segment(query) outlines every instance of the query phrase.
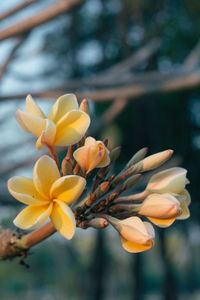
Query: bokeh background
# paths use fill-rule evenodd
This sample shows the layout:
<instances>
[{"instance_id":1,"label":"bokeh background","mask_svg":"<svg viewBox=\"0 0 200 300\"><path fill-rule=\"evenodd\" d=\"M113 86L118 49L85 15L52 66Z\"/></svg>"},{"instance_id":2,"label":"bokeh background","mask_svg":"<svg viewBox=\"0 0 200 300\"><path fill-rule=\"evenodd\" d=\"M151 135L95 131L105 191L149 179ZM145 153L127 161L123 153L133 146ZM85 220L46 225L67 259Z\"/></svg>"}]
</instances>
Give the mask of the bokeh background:
<instances>
[{"instance_id":1,"label":"bokeh background","mask_svg":"<svg viewBox=\"0 0 200 300\"><path fill-rule=\"evenodd\" d=\"M75 92L80 100L86 96L90 102L91 116L93 121L90 133L97 138L109 137L109 148L122 144L122 153L115 166L116 170L120 170L136 151L145 146L149 147L149 154L172 148L175 152L173 158L165 167L180 166L188 169L188 177L190 181L188 188L192 197L191 218L185 221L177 221L168 229L156 229L156 245L151 251L136 255L126 253L121 247L118 234L110 228L100 231L89 229L85 231L79 229L74 239L69 242L57 234L32 249L32 254L27 260L30 270L18 264L17 260L0 262L0 300L38 299L43 300L105 300L173 300L200 299L200 169L200 17L200 0L60 0L25 1L21 0L0 0L0 6L0 221L2 226L13 227L12 220L22 207L8 194L6 184L8 178L14 175L32 176L32 167L40 153L36 152L34 138L20 129L14 117L16 109L24 109L26 94L31 93L47 113L56 97L65 93ZM146 176L140 187L144 187L148 177Z\"/></svg>"}]
</instances>

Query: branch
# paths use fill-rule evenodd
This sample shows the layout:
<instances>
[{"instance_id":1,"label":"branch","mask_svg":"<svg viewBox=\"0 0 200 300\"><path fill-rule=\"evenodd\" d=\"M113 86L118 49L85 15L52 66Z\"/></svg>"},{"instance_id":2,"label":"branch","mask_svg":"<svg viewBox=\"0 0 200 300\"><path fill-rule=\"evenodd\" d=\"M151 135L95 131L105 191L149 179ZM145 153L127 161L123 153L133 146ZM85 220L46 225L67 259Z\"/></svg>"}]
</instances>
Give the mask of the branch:
<instances>
[{"instance_id":1,"label":"branch","mask_svg":"<svg viewBox=\"0 0 200 300\"><path fill-rule=\"evenodd\" d=\"M183 64L184 69L188 70L192 70L193 69L198 65L200 58L200 42L199 40L197 44L194 48L189 54L186 58Z\"/></svg>"},{"instance_id":2,"label":"branch","mask_svg":"<svg viewBox=\"0 0 200 300\"><path fill-rule=\"evenodd\" d=\"M40 25L47 22L68 11L74 7L75 6L83 2L83 0L62 0L60 1L50 6L50 7L34 16L27 19L9 27L5 29L0 32L0 41L2 41L20 34L27 32Z\"/></svg>"},{"instance_id":3,"label":"branch","mask_svg":"<svg viewBox=\"0 0 200 300\"><path fill-rule=\"evenodd\" d=\"M17 256L21 256L22 258L26 256L29 249L35 245L39 243L56 232L55 228L51 222L49 222L37 230L34 231L28 234L24 234L17 232L19 231L8 229L4 229L0 226L0 260L4 260L9 258L13 258Z\"/></svg>"},{"instance_id":4,"label":"branch","mask_svg":"<svg viewBox=\"0 0 200 300\"><path fill-rule=\"evenodd\" d=\"M8 17L9 17L25 8L34 3L38 1L39 0L29 0L25 1L21 3L15 7L11 9L10 10L5 12L1 14L0 15L0 21L1 21L7 18Z\"/></svg>"},{"instance_id":5,"label":"branch","mask_svg":"<svg viewBox=\"0 0 200 300\"><path fill-rule=\"evenodd\" d=\"M80 92L81 91L76 92L78 99L88 98L95 102L108 101L118 98L125 98L134 100L134 99L151 94L171 92L176 91L189 89L200 86L200 69L190 72L185 72L181 71L174 73L168 74L166 78L162 76L162 73L157 72L157 78L160 73L160 79L155 80L151 80L151 77L147 82L136 83L131 85L127 85L116 87L112 87L96 90L87 90ZM29 92L34 97L48 99L53 99L57 98L67 92L71 92L71 89L64 89L62 90L49 90L38 92L33 92L32 94L29 90L27 93L10 95L0 96L0 101L7 100L19 99L24 99Z\"/></svg>"},{"instance_id":6,"label":"branch","mask_svg":"<svg viewBox=\"0 0 200 300\"><path fill-rule=\"evenodd\" d=\"M126 59L110 68L103 74L107 73L105 74L109 73L109 76L112 72L112 75L115 74L115 76L118 76L118 72L123 73L121 72L126 72L132 68L134 68L140 65L144 62L148 60L160 47L161 45L161 41L158 39L154 39L142 47L132 55Z\"/></svg>"},{"instance_id":7,"label":"branch","mask_svg":"<svg viewBox=\"0 0 200 300\"><path fill-rule=\"evenodd\" d=\"M117 98L105 112L101 117L102 121L105 125L105 123L107 124L111 122L120 114L127 104L127 100L124 98Z\"/></svg>"},{"instance_id":8,"label":"branch","mask_svg":"<svg viewBox=\"0 0 200 300\"><path fill-rule=\"evenodd\" d=\"M11 51L4 63L0 68L0 81L7 70L8 66L13 59L15 55L16 52L24 42L27 36L24 36L18 39L18 40Z\"/></svg>"}]
</instances>

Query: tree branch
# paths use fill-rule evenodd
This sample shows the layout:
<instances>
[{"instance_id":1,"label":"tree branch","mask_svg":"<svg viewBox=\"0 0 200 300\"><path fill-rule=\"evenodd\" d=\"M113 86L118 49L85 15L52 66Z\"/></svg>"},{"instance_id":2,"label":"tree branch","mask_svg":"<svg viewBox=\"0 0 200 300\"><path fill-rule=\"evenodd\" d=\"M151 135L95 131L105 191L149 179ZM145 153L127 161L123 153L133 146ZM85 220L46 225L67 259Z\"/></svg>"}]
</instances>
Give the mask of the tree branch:
<instances>
[{"instance_id":1,"label":"tree branch","mask_svg":"<svg viewBox=\"0 0 200 300\"><path fill-rule=\"evenodd\" d=\"M49 222L40 228L28 234L24 234L17 232L19 231L8 229L4 229L0 226L0 260L4 260L9 258L13 258L17 256L22 256L22 257L26 255L30 247L31 247L39 243L50 236L54 233L56 232L56 230L51 222Z\"/></svg>"},{"instance_id":2,"label":"tree branch","mask_svg":"<svg viewBox=\"0 0 200 300\"><path fill-rule=\"evenodd\" d=\"M1 14L0 15L0 21L2 21L8 17L9 17L25 8L34 3L38 1L39 0L28 0L26 1L25 1L21 3L15 7L11 9L10 10L5 12Z\"/></svg>"},{"instance_id":3,"label":"tree branch","mask_svg":"<svg viewBox=\"0 0 200 300\"><path fill-rule=\"evenodd\" d=\"M126 85L115 87L110 87L102 89L90 90L89 89L81 92L80 91L76 92L78 99L88 98L95 102L108 101L118 98L125 98L134 100L134 99L151 94L162 93L177 91L182 90L189 89L200 86L200 69L196 69L198 70L186 72L180 71L175 73L167 74L166 78L161 75L164 75L157 72L157 77L159 77L159 73L161 78L156 80L151 80L151 77L147 82L134 83L130 85ZM38 92L34 92L28 91L27 93L10 95L0 96L0 101L6 100L19 99L24 99L28 93L31 93L33 97L48 99L53 99L57 98L67 92L71 92L71 89L64 89L62 90L49 90Z\"/></svg>"},{"instance_id":4,"label":"tree branch","mask_svg":"<svg viewBox=\"0 0 200 300\"><path fill-rule=\"evenodd\" d=\"M8 67L10 63L13 59L17 50L19 49L24 42L26 38L26 36L25 36L18 38L18 40L12 49L10 53L4 63L0 68L0 80L1 80L7 70Z\"/></svg>"},{"instance_id":5,"label":"tree branch","mask_svg":"<svg viewBox=\"0 0 200 300\"><path fill-rule=\"evenodd\" d=\"M36 14L36 15L18 23L9 27L5 29L0 32L0 41L2 41L15 36L23 33L28 32L34 28L55 18L59 15L63 14L71 9L75 6L83 2L83 0L62 0L52 5L48 8L45 10L41 12Z\"/></svg>"}]
</instances>

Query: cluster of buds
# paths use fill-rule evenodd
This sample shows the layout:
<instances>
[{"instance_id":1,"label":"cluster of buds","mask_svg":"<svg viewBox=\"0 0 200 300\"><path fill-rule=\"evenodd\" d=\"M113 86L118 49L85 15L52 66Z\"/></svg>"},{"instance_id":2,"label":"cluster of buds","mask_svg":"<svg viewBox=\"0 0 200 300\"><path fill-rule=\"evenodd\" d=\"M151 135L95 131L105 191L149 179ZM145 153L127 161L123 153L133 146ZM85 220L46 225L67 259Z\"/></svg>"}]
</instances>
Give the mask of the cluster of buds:
<instances>
[{"instance_id":1,"label":"cluster of buds","mask_svg":"<svg viewBox=\"0 0 200 300\"><path fill-rule=\"evenodd\" d=\"M26 98L26 112L18 110L15 115L22 129L37 136L36 148L40 150L45 145L51 156L45 155L41 156L34 166L33 173L33 179L17 176L11 178L8 182L8 188L13 197L28 206L18 214L13 223L21 229L32 230L41 225L49 218L57 231L67 239L71 239L74 235L76 227L84 229L90 227L101 229L111 225L118 231L123 248L129 252L136 253L150 249L154 244L155 231L151 223L160 227L168 227L177 219L187 219L190 214L188 207L190 203L190 197L185 187L187 181L185 169L176 167L159 172L151 177L144 191L124 197L123 193L132 188L142 179L142 173L155 169L167 161L172 156L173 150L167 150L147 157L147 148L142 149L136 153L119 174L112 174L113 164L120 155L121 148L118 147L109 151L107 147L107 141L97 141L92 137L86 137L86 133L90 123L89 110L87 100L83 100L79 106L75 95L69 94L62 96L56 101L47 117L37 105L30 95ZM60 165L55 146L68 146L66 155ZM92 177L92 184L87 184L88 177ZM146 217L150 222L142 220Z\"/></svg>"}]
</instances>

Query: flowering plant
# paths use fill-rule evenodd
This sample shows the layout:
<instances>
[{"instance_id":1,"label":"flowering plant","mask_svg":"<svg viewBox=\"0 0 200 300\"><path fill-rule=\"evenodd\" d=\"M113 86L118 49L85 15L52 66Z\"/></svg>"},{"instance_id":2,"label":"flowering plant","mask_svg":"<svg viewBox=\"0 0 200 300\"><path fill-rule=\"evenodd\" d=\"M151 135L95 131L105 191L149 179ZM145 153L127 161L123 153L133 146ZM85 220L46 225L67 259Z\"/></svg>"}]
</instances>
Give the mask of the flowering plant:
<instances>
[{"instance_id":1,"label":"flowering plant","mask_svg":"<svg viewBox=\"0 0 200 300\"><path fill-rule=\"evenodd\" d=\"M35 164L33 171L33 179L16 176L8 180L8 189L13 197L27 206L18 214L13 223L21 229L31 230L42 225L50 217L50 222L22 238L20 242L14 238L13 244L21 251L26 251L31 247L56 231L67 239L74 237L76 226L85 229L92 227L101 230L111 224L119 234L122 247L129 252L136 253L150 249L154 245L155 231L151 223L160 227L168 227L177 219L187 219L190 215L188 207L190 203L190 196L185 186L188 182L186 176L187 171L179 167L168 169L155 174L150 179L144 191L126 196L121 195L126 191L134 187L142 179L142 173L155 169L167 161L173 155L173 150L166 150L146 157L147 153L147 148L140 149L131 159L119 174L112 174L112 166L119 155L122 148L118 147L109 151L107 147L107 141L97 141L92 137L86 135L90 122L89 112L87 100L83 100L79 106L74 94L61 95L51 109L48 119L30 95L26 98L26 112L18 110L15 115L21 128L37 136L36 148L40 150L45 145L50 155L42 155ZM55 146L68 146L66 155L60 164ZM93 180L92 186L87 185L87 180L90 175Z\"/></svg>"}]
</instances>

